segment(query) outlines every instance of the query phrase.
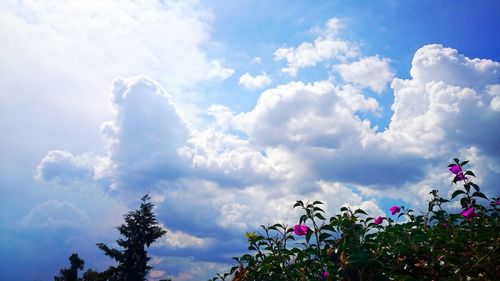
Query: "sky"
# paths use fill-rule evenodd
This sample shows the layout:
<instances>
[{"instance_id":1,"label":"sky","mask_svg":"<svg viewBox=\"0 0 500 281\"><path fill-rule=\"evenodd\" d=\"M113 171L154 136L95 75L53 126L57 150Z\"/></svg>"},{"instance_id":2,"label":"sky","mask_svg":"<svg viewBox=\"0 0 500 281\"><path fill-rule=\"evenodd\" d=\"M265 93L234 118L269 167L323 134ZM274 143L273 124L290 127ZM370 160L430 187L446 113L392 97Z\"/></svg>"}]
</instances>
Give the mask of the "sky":
<instances>
[{"instance_id":1,"label":"sky","mask_svg":"<svg viewBox=\"0 0 500 281\"><path fill-rule=\"evenodd\" d=\"M425 210L429 191L437 188L442 196L449 196L454 188L447 166L454 157L470 161L478 183L488 196L499 196L500 160L500 9L498 1L348 1L155 0L63 1L5 0L0 2L0 241L0 280L52 280L74 251L84 259L86 269L102 270L114 263L94 245L99 242L111 244L120 237L115 227L123 222L123 214L138 207L140 198L149 191L161 225L169 232L149 249L152 269L149 279L205 280L231 268L233 257L247 251L244 233L275 222L298 223L299 213L291 208L296 200L322 200L330 216L336 214L343 205L366 210L371 216L389 215L388 208L395 204Z\"/></svg>"}]
</instances>

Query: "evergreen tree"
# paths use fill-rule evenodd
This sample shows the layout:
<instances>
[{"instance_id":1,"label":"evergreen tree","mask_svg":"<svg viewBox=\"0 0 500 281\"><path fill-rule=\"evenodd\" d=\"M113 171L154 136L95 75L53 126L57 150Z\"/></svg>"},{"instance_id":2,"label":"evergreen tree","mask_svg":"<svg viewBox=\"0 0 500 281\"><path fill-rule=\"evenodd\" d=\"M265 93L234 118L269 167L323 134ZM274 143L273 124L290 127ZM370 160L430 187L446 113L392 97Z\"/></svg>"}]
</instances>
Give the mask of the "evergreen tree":
<instances>
[{"instance_id":1,"label":"evergreen tree","mask_svg":"<svg viewBox=\"0 0 500 281\"><path fill-rule=\"evenodd\" d=\"M116 260L119 264L115 267L111 267L103 273L110 277L106 280L133 281L144 281L151 267L147 265L150 258L147 254L146 247L149 247L154 241L163 236L167 232L160 227L153 211L154 205L149 202L150 198L147 193L141 200L141 204L138 210L131 211L124 216L125 223L116 228L124 238L119 239L115 242L123 249L121 250L110 248L105 243L98 243L97 246L108 256Z\"/></svg>"},{"instance_id":2,"label":"evergreen tree","mask_svg":"<svg viewBox=\"0 0 500 281\"><path fill-rule=\"evenodd\" d=\"M60 270L59 276L54 276L54 281L78 281L78 272L79 270L83 270L84 266L84 261L78 257L78 254L74 253L69 257L70 264L70 268L64 268Z\"/></svg>"}]
</instances>

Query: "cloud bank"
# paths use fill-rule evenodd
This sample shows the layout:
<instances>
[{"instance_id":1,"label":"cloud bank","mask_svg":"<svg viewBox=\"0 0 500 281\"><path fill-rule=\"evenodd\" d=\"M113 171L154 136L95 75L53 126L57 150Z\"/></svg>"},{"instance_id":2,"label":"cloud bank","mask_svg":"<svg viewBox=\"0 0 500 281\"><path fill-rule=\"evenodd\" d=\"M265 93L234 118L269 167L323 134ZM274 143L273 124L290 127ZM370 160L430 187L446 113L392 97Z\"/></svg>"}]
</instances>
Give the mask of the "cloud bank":
<instances>
[{"instance_id":1,"label":"cloud bank","mask_svg":"<svg viewBox=\"0 0 500 281\"><path fill-rule=\"evenodd\" d=\"M393 74L388 69L389 60L377 57L368 57L354 63L337 65L338 72L344 72L342 84L327 80L310 83L290 82L264 91L252 110L235 114L222 105L213 105L209 111L214 117L213 123L203 130L195 129L182 119L168 95L157 82L144 76L116 79L112 85L113 103L117 113L115 119L103 125L102 130L107 140L109 154L97 156L90 154L74 155L61 151L50 151L38 167L40 179L58 179L108 177L116 191L144 192L151 189L158 198L158 214L170 230L169 235L156 246L167 255L186 249L203 249L193 262L202 264L211 261L204 256L208 249L225 249L230 252L243 246L238 238L245 231L256 229L261 224L278 221L293 224L296 213L289 207L296 199L325 200L330 214L345 205L361 207L376 215L384 213L377 200L383 196L411 202L416 205L423 204L426 193L435 185L443 185L446 174L444 159L459 155L464 157L481 159L488 164L476 167L493 174L483 182L486 190L494 190L489 181L498 176L498 144L500 112L496 109L500 63L488 60L466 58L455 50L438 45L426 45L415 53L410 73L412 77L406 80L394 78L391 85L395 98L392 108L394 113L387 128L379 133L367 119L361 118L361 113L375 113L381 109L376 99L365 94L362 88L369 87L376 91L382 89ZM354 79L349 74L365 67L373 72L378 82L372 84ZM211 259L222 262L227 252L222 250ZM108 163L106 169L98 168L100 163ZM105 169L108 173L96 173ZM224 241L221 235L232 241Z\"/></svg>"}]
</instances>

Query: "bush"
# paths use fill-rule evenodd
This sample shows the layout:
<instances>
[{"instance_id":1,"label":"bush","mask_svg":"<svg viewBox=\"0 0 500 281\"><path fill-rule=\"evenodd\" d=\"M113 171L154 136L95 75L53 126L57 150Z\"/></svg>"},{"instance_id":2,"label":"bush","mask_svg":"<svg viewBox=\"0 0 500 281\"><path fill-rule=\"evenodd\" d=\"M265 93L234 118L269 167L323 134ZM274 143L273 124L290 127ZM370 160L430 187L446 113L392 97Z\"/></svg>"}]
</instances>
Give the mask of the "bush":
<instances>
[{"instance_id":1,"label":"bush","mask_svg":"<svg viewBox=\"0 0 500 281\"><path fill-rule=\"evenodd\" d=\"M249 253L235 258L237 264L227 273L219 274L211 281L231 279L236 281L295 280L500 280L500 251L499 198L491 198L488 205L488 198L472 180L474 173L468 170L464 172L463 168L468 162L455 159L448 167L454 176L452 184L462 183L463 188L457 188L448 199L441 197L436 189L431 191L432 198L429 202L427 211L417 215L414 211L403 206L394 206L390 208L393 217L370 217L364 210L342 207L339 214L327 219L321 201L307 202L297 201L293 207L301 209L304 213L299 219L298 224L292 227L282 224L263 226L261 231L246 234L249 244ZM443 206L457 199L462 207L460 212L447 211ZM397 223L400 218L406 222Z\"/></svg>"}]
</instances>

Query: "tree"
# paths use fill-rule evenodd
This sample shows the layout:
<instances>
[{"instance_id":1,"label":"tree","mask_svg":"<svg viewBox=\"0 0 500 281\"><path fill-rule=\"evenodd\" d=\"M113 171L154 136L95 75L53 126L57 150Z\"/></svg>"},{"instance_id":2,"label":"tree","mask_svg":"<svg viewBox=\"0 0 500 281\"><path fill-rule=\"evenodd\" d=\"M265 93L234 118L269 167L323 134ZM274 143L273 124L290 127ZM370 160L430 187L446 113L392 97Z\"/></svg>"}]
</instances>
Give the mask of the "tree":
<instances>
[{"instance_id":1,"label":"tree","mask_svg":"<svg viewBox=\"0 0 500 281\"><path fill-rule=\"evenodd\" d=\"M108 280L133 281L145 281L148 273L152 267L147 265L150 258L147 254L146 247L148 247L155 241L167 232L160 227L153 211L154 205L149 200L151 199L147 193L141 200L141 204L138 210L131 211L124 216L125 223L116 228L124 238L116 241L122 250L111 248L103 243L98 243L97 247L104 251L106 255L116 260L119 264L115 267L110 267L105 273L111 278Z\"/></svg>"},{"instance_id":2,"label":"tree","mask_svg":"<svg viewBox=\"0 0 500 281\"><path fill-rule=\"evenodd\" d=\"M84 260L80 259L78 255L79 254L73 253L69 258L70 263L70 267L68 268L64 268L60 270L59 276L54 276L54 281L78 281L78 272L79 270L83 270L84 266Z\"/></svg>"}]
</instances>

